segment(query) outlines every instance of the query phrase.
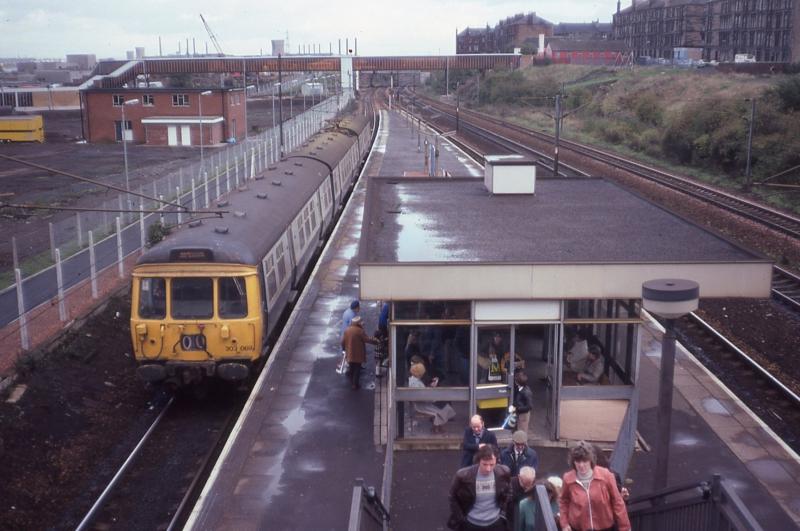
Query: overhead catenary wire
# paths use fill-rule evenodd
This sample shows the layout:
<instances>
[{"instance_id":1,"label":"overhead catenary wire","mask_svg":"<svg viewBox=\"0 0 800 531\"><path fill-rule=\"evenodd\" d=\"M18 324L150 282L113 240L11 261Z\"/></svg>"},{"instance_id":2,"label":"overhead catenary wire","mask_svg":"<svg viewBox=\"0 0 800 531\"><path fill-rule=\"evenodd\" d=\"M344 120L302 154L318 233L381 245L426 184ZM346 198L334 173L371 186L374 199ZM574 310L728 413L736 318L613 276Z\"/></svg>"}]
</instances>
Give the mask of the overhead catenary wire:
<instances>
[{"instance_id":1,"label":"overhead catenary wire","mask_svg":"<svg viewBox=\"0 0 800 531\"><path fill-rule=\"evenodd\" d=\"M143 198L152 201L179 208L183 210L188 210L188 207L158 198L156 198L137 192L132 191L113 185L105 183L84 177L68 172L49 167L7 155L0 154L0 158L46 171L66 176L80 181L85 182L110 189L123 193Z\"/></svg>"}]
</instances>

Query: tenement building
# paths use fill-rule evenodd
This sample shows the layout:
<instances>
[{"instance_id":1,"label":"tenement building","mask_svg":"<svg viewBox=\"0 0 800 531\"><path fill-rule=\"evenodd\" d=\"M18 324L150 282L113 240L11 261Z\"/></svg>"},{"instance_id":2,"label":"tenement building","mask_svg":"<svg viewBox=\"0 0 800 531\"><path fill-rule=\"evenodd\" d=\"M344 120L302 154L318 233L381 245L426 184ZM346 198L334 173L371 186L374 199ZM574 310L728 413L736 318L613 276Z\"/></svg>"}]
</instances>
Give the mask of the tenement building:
<instances>
[{"instance_id":1,"label":"tenement building","mask_svg":"<svg viewBox=\"0 0 800 531\"><path fill-rule=\"evenodd\" d=\"M548 37L553 35L553 24L533 13L527 14L517 14L500 21L491 29L488 25L484 28L467 28L456 35L456 53L460 54L479 53L512 53L516 47L525 52L531 53L537 49L540 33Z\"/></svg>"},{"instance_id":2,"label":"tenement building","mask_svg":"<svg viewBox=\"0 0 800 531\"><path fill-rule=\"evenodd\" d=\"M630 6L621 10L618 1L617 10L613 17L613 39L625 41L636 56L647 56L668 59L673 59L675 48L696 48L702 50L703 59L724 62L734 61L736 54L750 54L756 61L773 62L797 62L800 58L800 39L797 31L792 32L792 28L800 28L799 0L634 0Z\"/></svg>"}]
</instances>

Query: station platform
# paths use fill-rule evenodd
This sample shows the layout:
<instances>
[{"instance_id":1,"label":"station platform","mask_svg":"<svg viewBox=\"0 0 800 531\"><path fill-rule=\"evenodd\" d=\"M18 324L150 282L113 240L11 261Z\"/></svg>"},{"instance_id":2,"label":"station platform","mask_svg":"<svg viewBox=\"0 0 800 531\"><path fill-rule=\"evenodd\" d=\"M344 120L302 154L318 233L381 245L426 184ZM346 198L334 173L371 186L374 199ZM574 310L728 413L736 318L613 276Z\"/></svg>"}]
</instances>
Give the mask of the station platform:
<instances>
[{"instance_id":1,"label":"station platform","mask_svg":"<svg viewBox=\"0 0 800 531\"><path fill-rule=\"evenodd\" d=\"M334 370L341 357L339 338L342 313L358 294L358 250L366 190L371 176L425 175L423 153L417 151L417 138L407 120L396 112L384 111L376 146L337 227L291 317L187 523L186 529L254 530L259 529L347 530L353 484L358 477L379 490L384 473L386 429L386 390L375 376L372 355L362 377L362 389L352 391L346 378ZM770 437L769 431L683 352L679 351L676 368L670 484L707 480L716 472L732 484L764 529L795 529L800 523L800 462L792 452ZM392 474L391 529L412 531L446 529L449 484L460 463L459 450L395 450ZM655 441L660 330L652 328L640 369L639 433L644 441ZM655 461L654 452L636 451L628 475L633 496L650 492ZM480 177L482 170L455 148L441 146L439 164L453 176ZM535 446L540 458L539 480L567 470L565 447ZM375 302L363 301L361 313L368 334L377 328L378 307ZM452 422L455 431L462 432L468 421L459 417Z\"/></svg>"}]
</instances>

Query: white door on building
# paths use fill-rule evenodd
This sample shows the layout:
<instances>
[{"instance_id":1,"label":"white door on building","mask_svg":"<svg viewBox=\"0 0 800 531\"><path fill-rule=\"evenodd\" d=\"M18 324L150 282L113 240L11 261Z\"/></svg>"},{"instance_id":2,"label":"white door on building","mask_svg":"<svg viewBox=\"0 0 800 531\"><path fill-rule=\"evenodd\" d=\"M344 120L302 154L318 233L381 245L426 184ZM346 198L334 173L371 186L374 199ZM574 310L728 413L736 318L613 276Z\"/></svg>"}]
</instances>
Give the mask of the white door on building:
<instances>
[{"instance_id":1,"label":"white door on building","mask_svg":"<svg viewBox=\"0 0 800 531\"><path fill-rule=\"evenodd\" d=\"M191 139L191 127L187 125L183 125L181 128L181 145L186 146L192 146Z\"/></svg>"},{"instance_id":2,"label":"white door on building","mask_svg":"<svg viewBox=\"0 0 800 531\"><path fill-rule=\"evenodd\" d=\"M178 146L178 137L177 126L168 126L168 146Z\"/></svg>"}]
</instances>

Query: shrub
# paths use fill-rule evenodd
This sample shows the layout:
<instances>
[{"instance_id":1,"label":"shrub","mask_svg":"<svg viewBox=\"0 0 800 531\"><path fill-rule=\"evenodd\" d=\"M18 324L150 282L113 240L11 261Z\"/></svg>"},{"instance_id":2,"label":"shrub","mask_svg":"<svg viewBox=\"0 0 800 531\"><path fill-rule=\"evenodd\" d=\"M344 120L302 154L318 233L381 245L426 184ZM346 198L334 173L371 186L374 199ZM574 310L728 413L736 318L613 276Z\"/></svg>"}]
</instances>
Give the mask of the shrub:
<instances>
[{"instance_id":1,"label":"shrub","mask_svg":"<svg viewBox=\"0 0 800 531\"><path fill-rule=\"evenodd\" d=\"M800 110L800 75L795 75L779 81L773 90L774 94L778 97L784 110L795 111Z\"/></svg>"},{"instance_id":2,"label":"shrub","mask_svg":"<svg viewBox=\"0 0 800 531\"><path fill-rule=\"evenodd\" d=\"M148 227L147 233L147 237L148 245L153 245L163 240L165 236L170 233L170 229L159 221L154 223Z\"/></svg>"},{"instance_id":3,"label":"shrub","mask_svg":"<svg viewBox=\"0 0 800 531\"><path fill-rule=\"evenodd\" d=\"M635 98L633 105L633 110L637 119L645 124L656 126L660 126L663 120L662 109L662 102L654 93L644 93Z\"/></svg>"}]
</instances>

